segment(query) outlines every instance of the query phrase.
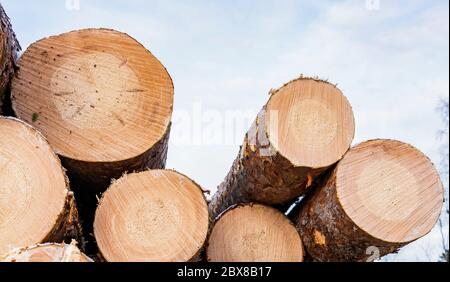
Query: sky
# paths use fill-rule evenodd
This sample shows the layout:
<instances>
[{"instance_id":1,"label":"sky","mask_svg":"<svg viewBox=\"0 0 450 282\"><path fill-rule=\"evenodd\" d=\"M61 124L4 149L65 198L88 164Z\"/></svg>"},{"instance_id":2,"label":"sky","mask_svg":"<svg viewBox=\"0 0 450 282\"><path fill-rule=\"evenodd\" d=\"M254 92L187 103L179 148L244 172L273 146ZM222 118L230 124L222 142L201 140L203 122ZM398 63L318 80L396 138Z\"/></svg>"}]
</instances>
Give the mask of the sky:
<instances>
[{"instance_id":1,"label":"sky","mask_svg":"<svg viewBox=\"0 0 450 282\"><path fill-rule=\"evenodd\" d=\"M439 100L449 96L449 1L403 1L375 0L335 1L224 1L78 0L45 0L37 1L1 0L10 18L23 49L41 38L77 29L92 27L112 28L127 33L142 43L165 65L174 81L175 95L173 126L167 166L188 175L205 188L213 192L226 175L237 154L245 133L256 114L267 101L269 90L280 86L301 74L323 78L337 84L352 104L356 122L355 144L372 138L391 138L410 143L425 153L438 165L440 161L439 147L442 142L436 135L443 125L436 110ZM430 234L402 249L399 254L389 256L386 260L397 261L436 260L441 253L441 239L439 229L434 229ZM448 221L444 235L448 246Z\"/></svg>"}]
</instances>

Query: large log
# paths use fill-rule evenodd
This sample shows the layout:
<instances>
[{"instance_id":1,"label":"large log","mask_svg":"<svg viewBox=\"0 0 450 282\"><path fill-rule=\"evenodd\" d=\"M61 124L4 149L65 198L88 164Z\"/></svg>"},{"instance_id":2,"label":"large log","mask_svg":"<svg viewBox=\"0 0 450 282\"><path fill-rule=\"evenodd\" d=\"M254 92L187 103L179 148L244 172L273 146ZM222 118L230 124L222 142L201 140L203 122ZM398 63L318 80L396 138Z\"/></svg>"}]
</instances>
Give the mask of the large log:
<instances>
[{"instance_id":1,"label":"large log","mask_svg":"<svg viewBox=\"0 0 450 282\"><path fill-rule=\"evenodd\" d=\"M52 243L40 244L30 247L23 248L13 251L0 260L0 261L5 262L46 262L44 263L53 262L93 262L93 260L88 257L80 251L80 250L76 245L76 241L74 241L70 244L66 244L62 243L60 244Z\"/></svg>"},{"instance_id":2,"label":"large log","mask_svg":"<svg viewBox=\"0 0 450 282\"><path fill-rule=\"evenodd\" d=\"M213 262L299 262L303 261L303 248L301 239L294 225L286 216L276 209L271 207L258 204L246 204L232 207L223 213L216 221L209 237L208 244L206 252L207 260Z\"/></svg>"},{"instance_id":3,"label":"large log","mask_svg":"<svg viewBox=\"0 0 450 282\"><path fill-rule=\"evenodd\" d=\"M113 183L103 195L96 212L94 227L94 234L102 256L106 261L115 262L132 261L181 262L197 260L207 237L209 221L207 204L203 192L199 186L187 177L174 171L166 170L150 170L144 172L128 174Z\"/></svg>"},{"instance_id":4,"label":"large log","mask_svg":"<svg viewBox=\"0 0 450 282\"><path fill-rule=\"evenodd\" d=\"M241 150L225 180L219 187L209 206L211 217L214 218L229 207L237 203L257 202L269 205L275 205L284 204L305 193L312 181L326 169L338 161L349 148L354 136L354 119L351 107L347 100L336 86L321 80L301 77L288 83L276 91L272 91L270 99L259 115L246 136Z\"/></svg>"},{"instance_id":5,"label":"large log","mask_svg":"<svg viewBox=\"0 0 450 282\"><path fill-rule=\"evenodd\" d=\"M324 178L312 194L303 200L293 218L302 237L307 252L315 261L369 261L393 252L399 248L427 234L435 224L439 216L443 202L443 187L438 173L429 159L414 147L395 140L372 140L360 144L349 151L330 174L328 178Z\"/></svg>"},{"instance_id":6,"label":"large log","mask_svg":"<svg viewBox=\"0 0 450 282\"><path fill-rule=\"evenodd\" d=\"M112 178L118 179L125 171L138 171L150 168L163 168L165 164L173 103L173 84L170 76L162 64L147 50L135 40L126 34L106 29L85 29L43 39L31 45L19 60L19 70L12 84L12 105L17 116L38 128L47 138L52 146L61 157L71 179L76 179L84 189L93 189L98 192L107 188Z\"/></svg>"},{"instance_id":7,"label":"large log","mask_svg":"<svg viewBox=\"0 0 450 282\"><path fill-rule=\"evenodd\" d=\"M73 239L80 240L81 232L73 194L70 190L67 178L58 158L42 135L32 127L16 119L0 117L0 256L14 249L45 242L60 242Z\"/></svg>"},{"instance_id":8,"label":"large log","mask_svg":"<svg viewBox=\"0 0 450 282\"><path fill-rule=\"evenodd\" d=\"M4 105L8 106L9 102L4 100L9 98L8 92L10 85L10 81L16 69L16 61L18 53L21 49L20 45L17 40L9 19L0 2L0 114L8 113L8 108Z\"/></svg>"}]
</instances>

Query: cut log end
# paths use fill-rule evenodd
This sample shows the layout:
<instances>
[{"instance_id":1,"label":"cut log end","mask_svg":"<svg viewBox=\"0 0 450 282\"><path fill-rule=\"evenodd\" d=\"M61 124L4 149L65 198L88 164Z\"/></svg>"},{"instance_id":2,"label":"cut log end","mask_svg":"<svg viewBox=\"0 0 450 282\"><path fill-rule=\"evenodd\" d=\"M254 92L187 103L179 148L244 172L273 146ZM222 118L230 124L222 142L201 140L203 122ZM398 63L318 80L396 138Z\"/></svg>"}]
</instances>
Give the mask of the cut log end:
<instances>
[{"instance_id":1,"label":"cut log end","mask_svg":"<svg viewBox=\"0 0 450 282\"><path fill-rule=\"evenodd\" d=\"M20 69L12 84L12 93L13 107L17 116L40 129L58 153L66 158L88 162L116 162L133 158L143 154L163 138L169 126L173 103L173 83L165 68L152 54L136 41L127 35L116 31L103 29L85 29L47 38L34 43L28 48L19 61Z\"/></svg>"},{"instance_id":2,"label":"cut log end","mask_svg":"<svg viewBox=\"0 0 450 282\"><path fill-rule=\"evenodd\" d=\"M205 242L208 229L208 213L206 201L200 187L188 178L176 172L167 170L152 170L139 173L129 174L114 182L104 195L97 210L94 225L94 234L103 257L108 261L187 261L195 259Z\"/></svg>"},{"instance_id":3,"label":"cut log end","mask_svg":"<svg viewBox=\"0 0 450 282\"><path fill-rule=\"evenodd\" d=\"M81 252L77 247L75 241L71 244L57 244L53 243L38 245L35 246L17 250L5 256L1 261L6 262L74 262L92 262L94 261Z\"/></svg>"},{"instance_id":4,"label":"cut log end","mask_svg":"<svg viewBox=\"0 0 450 282\"><path fill-rule=\"evenodd\" d=\"M294 165L302 167L320 168L329 166L339 160L348 149L353 139L355 128L353 113L350 104L346 98L336 86L324 81L304 78L292 81L281 88L271 96L266 108L266 130L271 144Z\"/></svg>"},{"instance_id":5,"label":"cut log end","mask_svg":"<svg viewBox=\"0 0 450 282\"><path fill-rule=\"evenodd\" d=\"M303 249L300 237L294 226L282 213L275 209L270 207L257 204L238 205L223 213L216 222L210 235L207 250L207 260L213 262L299 262L303 261Z\"/></svg>"},{"instance_id":6,"label":"cut log end","mask_svg":"<svg viewBox=\"0 0 450 282\"><path fill-rule=\"evenodd\" d=\"M356 225L369 234L376 238L386 242L401 243L407 243L423 236L429 232L435 224L439 216L443 200L443 187L438 173L428 158L412 146L393 140L375 140L362 143L351 150L337 166L336 183L337 196L343 209Z\"/></svg>"},{"instance_id":7,"label":"cut log end","mask_svg":"<svg viewBox=\"0 0 450 282\"><path fill-rule=\"evenodd\" d=\"M44 239L63 234L52 234L57 229L64 233L62 222L67 218L61 218L67 208L66 203L70 194L65 174L59 160L41 134L31 127L20 121L10 118L0 118L0 226L0 256L13 249L41 243Z\"/></svg>"},{"instance_id":8,"label":"cut log end","mask_svg":"<svg viewBox=\"0 0 450 282\"><path fill-rule=\"evenodd\" d=\"M376 250L379 256L384 256L427 234L437 222L443 203L443 188L438 173L428 158L412 146L395 140L372 140L360 144L352 148L329 174L318 182L313 193L309 194L301 203L293 218L301 235L308 254L316 261L366 261L374 259L371 250Z\"/></svg>"}]
</instances>

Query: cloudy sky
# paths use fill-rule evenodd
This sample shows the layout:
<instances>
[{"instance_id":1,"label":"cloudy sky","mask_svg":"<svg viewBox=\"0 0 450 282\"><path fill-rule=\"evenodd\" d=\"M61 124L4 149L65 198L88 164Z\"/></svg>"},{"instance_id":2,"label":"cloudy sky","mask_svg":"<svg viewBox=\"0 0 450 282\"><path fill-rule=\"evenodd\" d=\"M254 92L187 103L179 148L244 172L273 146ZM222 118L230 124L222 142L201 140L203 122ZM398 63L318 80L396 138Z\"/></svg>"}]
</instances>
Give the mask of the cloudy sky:
<instances>
[{"instance_id":1,"label":"cloudy sky","mask_svg":"<svg viewBox=\"0 0 450 282\"><path fill-rule=\"evenodd\" d=\"M392 138L411 143L429 156L435 163L439 163L439 143L437 132L442 126L436 107L440 98L449 96L449 1L390 1L386 0L324 1L192 1L47 0L35 1L1 0L11 19L23 48L40 38L76 29L91 27L107 27L126 32L144 44L167 68L175 83L175 105L173 137L169 152L168 165L190 176L203 186L213 191L223 179L237 154L239 145L254 115L266 101L268 91L302 74L324 78L336 83L352 103L357 127L355 143L371 138ZM441 248L440 233L436 231L401 251L398 256L391 256L389 260L436 260ZM185 115L192 116L199 112L200 120L185 120ZM241 115L231 127L225 120L235 117ZM196 128L208 133L198 138Z\"/></svg>"}]
</instances>

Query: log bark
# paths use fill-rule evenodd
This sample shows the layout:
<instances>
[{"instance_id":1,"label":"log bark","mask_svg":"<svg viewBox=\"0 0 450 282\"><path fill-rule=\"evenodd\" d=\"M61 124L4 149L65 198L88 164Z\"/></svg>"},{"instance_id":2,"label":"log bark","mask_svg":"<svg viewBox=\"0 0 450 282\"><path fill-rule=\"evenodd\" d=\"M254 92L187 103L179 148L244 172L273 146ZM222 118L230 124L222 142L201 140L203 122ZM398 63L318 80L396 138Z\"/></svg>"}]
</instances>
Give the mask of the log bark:
<instances>
[{"instance_id":1,"label":"log bark","mask_svg":"<svg viewBox=\"0 0 450 282\"><path fill-rule=\"evenodd\" d=\"M13 31L12 26L8 17L1 4L0 5L0 115L6 114L10 112L9 107L9 93L10 82L17 67L16 64L17 56L21 49L20 45L16 38L15 34Z\"/></svg>"},{"instance_id":2,"label":"log bark","mask_svg":"<svg viewBox=\"0 0 450 282\"><path fill-rule=\"evenodd\" d=\"M77 243L74 239L71 244L60 244L52 243L40 244L30 247L22 248L14 251L7 255L2 259L0 261L7 262L46 262L44 263L53 262L92 262L94 261L80 251L82 250L77 247Z\"/></svg>"},{"instance_id":3,"label":"log bark","mask_svg":"<svg viewBox=\"0 0 450 282\"><path fill-rule=\"evenodd\" d=\"M393 252L428 233L436 222L440 214L443 198L443 188L437 172L427 157L411 146L394 140L372 140L360 144L350 150L333 170L317 184L313 192L304 199L292 217L301 235L307 252L313 261L372 261Z\"/></svg>"},{"instance_id":4,"label":"log bark","mask_svg":"<svg viewBox=\"0 0 450 282\"><path fill-rule=\"evenodd\" d=\"M299 262L303 261L303 248L302 241L292 222L283 214L278 210L268 206L252 203L233 206L219 216L215 223L208 240L206 251L206 257L208 261L213 262Z\"/></svg>"},{"instance_id":5,"label":"log bark","mask_svg":"<svg viewBox=\"0 0 450 282\"><path fill-rule=\"evenodd\" d=\"M81 229L78 218L78 214L73 192L69 189L69 182L58 158L42 135L35 129L23 122L13 118L0 117L0 182L3 186L0 190L0 256L13 249L45 242L66 242L74 239L82 242L81 235Z\"/></svg>"},{"instance_id":6,"label":"log bark","mask_svg":"<svg viewBox=\"0 0 450 282\"><path fill-rule=\"evenodd\" d=\"M239 203L255 202L271 205L282 205L307 192L311 182L329 167L338 161L349 148L354 135L354 120L352 110L347 100L336 86L321 80L301 77L286 84L281 88L270 93L271 97L258 116L245 137L244 143L226 178L219 186L209 205L211 217L214 218L229 207Z\"/></svg>"},{"instance_id":7,"label":"log bark","mask_svg":"<svg viewBox=\"0 0 450 282\"><path fill-rule=\"evenodd\" d=\"M100 252L100 258L110 262L135 262L139 261L168 262L175 262L198 261L200 253L206 240L209 221L207 204L202 188L187 177L174 171L168 170L150 170L144 172L127 174L113 183L103 195L96 212L94 226L94 233Z\"/></svg>"},{"instance_id":8,"label":"log bark","mask_svg":"<svg viewBox=\"0 0 450 282\"><path fill-rule=\"evenodd\" d=\"M167 156L171 125L169 124L166 131L160 140L156 143L148 150L142 154L134 158L115 162L85 162L61 156L61 160L64 167L68 169L68 174L70 179L74 179L78 184L78 187L85 187L93 190L96 192L102 192L111 184L111 180L120 178L125 172L138 172L150 169L161 169L165 168Z\"/></svg>"}]
</instances>

